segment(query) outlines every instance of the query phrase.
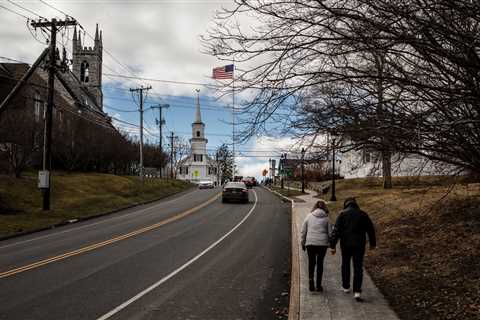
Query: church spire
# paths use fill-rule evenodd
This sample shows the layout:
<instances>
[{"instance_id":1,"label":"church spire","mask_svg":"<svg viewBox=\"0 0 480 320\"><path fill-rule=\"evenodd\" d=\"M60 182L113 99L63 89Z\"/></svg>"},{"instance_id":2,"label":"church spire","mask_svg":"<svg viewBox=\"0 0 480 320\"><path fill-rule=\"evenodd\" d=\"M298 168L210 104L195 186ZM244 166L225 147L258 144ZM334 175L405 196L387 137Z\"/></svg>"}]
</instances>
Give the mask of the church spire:
<instances>
[{"instance_id":1,"label":"church spire","mask_svg":"<svg viewBox=\"0 0 480 320\"><path fill-rule=\"evenodd\" d=\"M196 111L195 122L193 123L202 123L201 116L200 107L199 94L200 90L198 89L196 89L197 94L196 105Z\"/></svg>"}]
</instances>

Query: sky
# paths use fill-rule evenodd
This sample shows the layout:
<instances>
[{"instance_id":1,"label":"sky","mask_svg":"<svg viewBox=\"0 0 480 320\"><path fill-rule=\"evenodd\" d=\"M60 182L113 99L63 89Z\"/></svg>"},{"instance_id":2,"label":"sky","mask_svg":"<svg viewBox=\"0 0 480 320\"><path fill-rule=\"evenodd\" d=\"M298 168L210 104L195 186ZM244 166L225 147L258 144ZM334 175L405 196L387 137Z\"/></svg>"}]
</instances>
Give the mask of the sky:
<instances>
[{"instance_id":1,"label":"sky","mask_svg":"<svg viewBox=\"0 0 480 320\"><path fill-rule=\"evenodd\" d=\"M212 68L226 64L204 53L199 37L207 31L215 11L222 7L231 5L231 1L191 1L105 0L65 0L61 1L39 0L19 1L0 0L0 62L5 62L7 58L32 63L45 47L45 37L41 32L30 29L26 17L38 20L38 15L48 19L56 17L64 19L64 15L50 5L73 17L83 26L87 33L82 35L84 46L93 46L93 40L88 37L94 35L97 22L103 34L103 80L104 110L113 117L134 124L134 126L115 121L118 126L134 135L138 135L139 116L137 103L128 89L150 84L152 88L147 94L144 108L145 142L158 143L160 131L154 121L158 118L158 109L150 109L151 105L170 104L169 108L164 110L164 137L173 131L175 135L187 139L191 137L191 126L195 113L195 90L199 88L203 121L206 125L207 149L212 152L223 143L232 144L232 106L231 97L225 97L219 100L214 91L202 84L214 84L211 77ZM277 156L293 143L289 137L278 138L256 137L245 143L236 147L238 153L236 159L239 175L261 177L262 170L268 168L268 158ZM65 45L67 52L71 52L72 29L58 35L58 43ZM117 74L165 81L133 80L110 76L105 74ZM181 84L172 82L185 82L189 84Z\"/></svg>"}]
</instances>

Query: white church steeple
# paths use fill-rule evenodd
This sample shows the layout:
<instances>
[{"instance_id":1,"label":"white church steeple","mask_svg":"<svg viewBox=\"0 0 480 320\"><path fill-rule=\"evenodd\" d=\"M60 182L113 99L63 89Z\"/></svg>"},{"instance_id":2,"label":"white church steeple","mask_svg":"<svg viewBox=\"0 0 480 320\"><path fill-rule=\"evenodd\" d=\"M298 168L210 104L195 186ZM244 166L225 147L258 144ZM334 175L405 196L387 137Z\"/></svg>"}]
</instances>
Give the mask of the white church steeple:
<instances>
[{"instance_id":1,"label":"white church steeple","mask_svg":"<svg viewBox=\"0 0 480 320\"><path fill-rule=\"evenodd\" d=\"M196 106L195 120L192 124L192 137L190 141L192 148L192 153L197 154L202 154L207 155L206 149L206 145L208 141L205 137L205 124L202 122L201 117L200 105L199 94L200 90L197 89Z\"/></svg>"}]
</instances>

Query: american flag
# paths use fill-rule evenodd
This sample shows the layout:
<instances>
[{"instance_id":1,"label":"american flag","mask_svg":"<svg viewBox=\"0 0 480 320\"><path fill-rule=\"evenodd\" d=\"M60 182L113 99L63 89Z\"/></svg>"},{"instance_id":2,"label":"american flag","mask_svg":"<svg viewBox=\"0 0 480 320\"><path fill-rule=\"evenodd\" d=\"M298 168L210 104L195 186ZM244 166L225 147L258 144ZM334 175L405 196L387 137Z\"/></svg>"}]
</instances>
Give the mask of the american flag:
<instances>
[{"instance_id":1,"label":"american flag","mask_svg":"<svg viewBox=\"0 0 480 320\"><path fill-rule=\"evenodd\" d=\"M234 65L232 64L228 65L227 65L220 67L214 68L213 71L212 75L213 79L233 79Z\"/></svg>"}]
</instances>

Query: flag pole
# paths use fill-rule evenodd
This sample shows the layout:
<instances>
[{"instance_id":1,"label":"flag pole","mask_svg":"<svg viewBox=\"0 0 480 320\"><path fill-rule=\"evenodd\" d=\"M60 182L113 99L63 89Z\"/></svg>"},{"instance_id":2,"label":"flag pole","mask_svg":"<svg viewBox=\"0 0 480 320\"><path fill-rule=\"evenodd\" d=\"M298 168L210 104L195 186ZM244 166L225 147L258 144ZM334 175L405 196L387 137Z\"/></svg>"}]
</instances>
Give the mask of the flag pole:
<instances>
[{"instance_id":1,"label":"flag pole","mask_svg":"<svg viewBox=\"0 0 480 320\"><path fill-rule=\"evenodd\" d=\"M232 62L233 66L232 79L232 146L233 154L232 173L232 181L234 180L235 174L235 59L233 56Z\"/></svg>"}]
</instances>

